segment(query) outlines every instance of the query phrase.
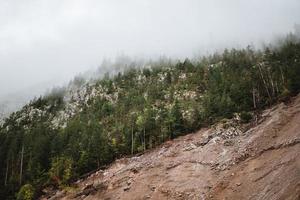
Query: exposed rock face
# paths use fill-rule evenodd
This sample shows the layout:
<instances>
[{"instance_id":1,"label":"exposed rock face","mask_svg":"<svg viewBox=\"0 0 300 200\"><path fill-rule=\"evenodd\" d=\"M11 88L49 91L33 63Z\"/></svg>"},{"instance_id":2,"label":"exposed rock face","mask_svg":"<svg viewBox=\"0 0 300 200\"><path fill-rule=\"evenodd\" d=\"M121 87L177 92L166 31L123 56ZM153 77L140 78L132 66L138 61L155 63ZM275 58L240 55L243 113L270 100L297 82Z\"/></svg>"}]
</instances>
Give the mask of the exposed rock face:
<instances>
[{"instance_id":1,"label":"exposed rock face","mask_svg":"<svg viewBox=\"0 0 300 200\"><path fill-rule=\"evenodd\" d=\"M300 199L300 95L289 105L279 104L271 109L264 111L262 119L257 124L239 125L232 121L226 122L209 129L203 129L196 133L184 136L165 143L159 147L138 157L125 158L115 161L108 169L94 173L87 178L76 182L77 189L72 192L57 192L57 199L84 199L88 200L97 199L121 199L125 200L144 199L155 199L159 200L168 199L261 199Z\"/></svg>"}]
</instances>

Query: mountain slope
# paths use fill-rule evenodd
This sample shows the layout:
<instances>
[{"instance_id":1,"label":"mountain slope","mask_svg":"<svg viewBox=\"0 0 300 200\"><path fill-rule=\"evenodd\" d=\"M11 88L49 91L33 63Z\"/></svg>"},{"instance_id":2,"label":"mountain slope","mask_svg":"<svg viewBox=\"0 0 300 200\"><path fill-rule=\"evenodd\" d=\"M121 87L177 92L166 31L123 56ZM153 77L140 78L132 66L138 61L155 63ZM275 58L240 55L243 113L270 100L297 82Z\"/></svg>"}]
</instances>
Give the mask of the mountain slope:
<instances>
[{"instance_id":1,"label":"mountain slope","mask_svg":"<svg viewBox=\"0 0 300 200\"><path fill-rule=\"evenodd\" d=\"M264 109L280 102L285 102L300 92L300 42L287 40L281 46L255 51L251 48L226 50L222 53L194 60L176 61L164 60L140 65L134 62L130 65L125 65L125 70L110 76L106 74L102 78L88 81L80 77L75 78L66 88L57 88L47 95L33 100L18 111L11 114L0 126L0 183L0 199L34 199L41 195L43 188L49 187L60 188L69 187L72 182L87 173L110 164L115 160L121 157L141 153L158 146L165 142L198 130L202 127L208 127L212 124L221 121L228 121L225 126L233 126L229 137L239 134L245 130L243 123L247 123ZM236 119L232 123L225 119ZM227 141L225 145L230 145L231 141ZM117 66L122 68L122 62Z\"/></svg>"},{"instance_id":2,"label":"mountain slope","mask_svg":"<svg viewBox=\"0 0 300 200\"><path fill-rule=\"evenodd\" d=\"M240 124L237 119L225 121L211 128L202 129L197 132L166 142L159 147L139 156L116 160L109 168L95 172L86 178L79 180L74 184L75 188L67 191L58 191L49 199L120 199L124 200L143 199L261 199L300 199L300 95L298 95L287 105L282 103L262 112L259 118L248 124Z\"/></svg>"}]
</instances>

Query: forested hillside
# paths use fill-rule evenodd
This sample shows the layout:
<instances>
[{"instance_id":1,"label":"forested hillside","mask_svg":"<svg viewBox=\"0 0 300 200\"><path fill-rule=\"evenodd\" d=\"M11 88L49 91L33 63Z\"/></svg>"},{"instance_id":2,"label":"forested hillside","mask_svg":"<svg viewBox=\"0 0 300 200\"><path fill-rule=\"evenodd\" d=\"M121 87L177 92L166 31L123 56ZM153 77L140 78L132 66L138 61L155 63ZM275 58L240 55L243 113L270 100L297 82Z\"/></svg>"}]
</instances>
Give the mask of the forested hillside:
<instances>
[{"instance_id":1,"label":"forested hillside","mask_svg":"<svg viewBox=\"0 0 300 200\"><path fill-rule=\"evenodd\" d=\"M255 50L251 47L239 50L226 50L222 53L191 60L187 59L182 62L168 61L154 62L141 66L133 63L123 71L113 75L107 74L104 78L94 81L87 81L79 79L74 80L69 87L54 90L51 94L35 99L25 106L21 110L10 115L1 126L0 133L0 199L30 199L39 195L45 186L66 187L75 179L88 172L102 167L111 163L114 159L127 155L140 153L178 136L193 132L204 126L208 126L224 118L240 117L242 121L248 122L262 109L280 101L288 101L289 97L297 94L300 90L300 47L299 38L290 34L280 45L270 46L262 50Z\"/></svg>"}]
</instances>

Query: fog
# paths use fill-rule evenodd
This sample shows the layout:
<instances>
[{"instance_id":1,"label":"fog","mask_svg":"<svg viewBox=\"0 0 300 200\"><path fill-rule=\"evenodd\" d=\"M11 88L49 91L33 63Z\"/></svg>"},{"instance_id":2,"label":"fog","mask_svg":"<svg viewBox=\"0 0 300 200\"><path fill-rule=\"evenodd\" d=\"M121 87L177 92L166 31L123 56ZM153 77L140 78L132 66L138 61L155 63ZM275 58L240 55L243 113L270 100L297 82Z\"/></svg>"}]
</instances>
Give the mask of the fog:
<instances>
[{"instance_id":1,"label":"fog","mask_svg":"<svg viewBox=\"0 0 300 200\"><path fill-rule=\"evenodd\" d=\"M10 93L26 92L30 93L34 87L44 88L63 83L71 79L74 75L96 67L101 64L103 59L125 54L131 57L142 58L155 58L163 55L168 57L175 58L193 57L227 47L243 47L249 44L254 45L260 45L264 42L266 43L279 35L285 34L293 30L293 26L300 23L300 0L252 0L248 1L240 0L81 0L0 0L0 98Z\"/></svg>"}]
</instances>

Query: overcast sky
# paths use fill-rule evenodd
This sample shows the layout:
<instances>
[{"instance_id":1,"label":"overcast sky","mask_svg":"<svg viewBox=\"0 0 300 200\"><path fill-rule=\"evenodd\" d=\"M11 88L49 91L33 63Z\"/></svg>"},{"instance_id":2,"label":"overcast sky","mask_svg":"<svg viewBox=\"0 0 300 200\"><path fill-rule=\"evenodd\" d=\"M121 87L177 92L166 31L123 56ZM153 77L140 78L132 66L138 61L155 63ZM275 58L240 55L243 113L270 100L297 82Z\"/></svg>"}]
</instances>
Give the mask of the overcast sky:
<instances>
[{"instance_id":1,"label":"overcast sky","mask_svg":"<svg viewBox=\"0 0 300 200\"><path fill-rule=\"evenodd\" d=\"M181 58L211 51L216 48L229 47L241 47L250 44L257 44L293 30L293 25L300 22L300 0L294 0L145 0L0 0L0 96L4 94L18 91L31 86L51 83L59 83L63 80L68 80L76 74L98 66L104 57L109 58L122 54L144 57L154 57L162 55Z\"/></svg>"}]
</instances>

